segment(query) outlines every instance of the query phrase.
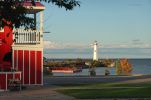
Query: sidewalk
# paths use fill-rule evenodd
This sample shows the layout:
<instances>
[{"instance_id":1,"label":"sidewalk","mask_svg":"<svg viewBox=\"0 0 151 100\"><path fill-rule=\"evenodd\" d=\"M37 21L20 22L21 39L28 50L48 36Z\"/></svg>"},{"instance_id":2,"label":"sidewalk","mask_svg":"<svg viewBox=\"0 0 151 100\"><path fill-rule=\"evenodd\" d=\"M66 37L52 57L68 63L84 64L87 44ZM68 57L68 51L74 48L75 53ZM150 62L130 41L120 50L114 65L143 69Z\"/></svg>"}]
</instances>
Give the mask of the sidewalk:
<instances>
[{"instance_id":1,"label":"sidewalk","mask_svg":"<svg viewBox=\"0 0 151 100\"><path fill-rule=\"evenodd\" d=\"M29 87L28 89L20 91L12 92L4 92L0 93L0 100L75 100L73 97L67 96L54 91L54 88L52 87L44 87L40 86L36 87L38 86L32 86L34 87Z\"/></svg>"}]
</instances>

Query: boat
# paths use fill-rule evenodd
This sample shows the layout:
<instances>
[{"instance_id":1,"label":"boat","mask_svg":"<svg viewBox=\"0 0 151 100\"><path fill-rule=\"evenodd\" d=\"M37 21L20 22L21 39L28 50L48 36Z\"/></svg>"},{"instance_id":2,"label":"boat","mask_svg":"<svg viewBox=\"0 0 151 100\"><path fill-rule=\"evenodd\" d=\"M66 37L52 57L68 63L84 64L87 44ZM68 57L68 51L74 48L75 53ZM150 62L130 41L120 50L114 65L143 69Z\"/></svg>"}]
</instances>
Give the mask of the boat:
<instances>
[{"instance_id":1,"label":"boat","mask_svg":"<svg viewBox=\"0 0 151 100\"><path fill-rule=\"evenodd\" d=\"M73 67L52 67L54 68L50 68L51 73L52 72L61 73L75 73L82 72L82 68L80 66L79 68Z\"/></svg>"}]
</instances>

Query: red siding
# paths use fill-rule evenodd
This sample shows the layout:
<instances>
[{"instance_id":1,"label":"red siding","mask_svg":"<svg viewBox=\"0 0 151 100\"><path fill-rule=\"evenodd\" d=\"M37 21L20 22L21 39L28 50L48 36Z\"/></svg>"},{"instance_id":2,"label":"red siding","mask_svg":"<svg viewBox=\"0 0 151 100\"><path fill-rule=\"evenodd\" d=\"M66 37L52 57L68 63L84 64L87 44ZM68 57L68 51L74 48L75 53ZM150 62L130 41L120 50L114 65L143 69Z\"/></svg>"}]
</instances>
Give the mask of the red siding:
<instances>
[{"instance_id":1,"label":"red siding","mask_svg":"<svg viewBox=\"0 0 151 100\"><path fill-rule=\"evenodd\" d=\"M15 79L21 79L21 77L20 73L17 73L13 76L15 76Z\"/></svg>"},{"instance_id":2,"label":"red siding","mask_svg":"<svg viewBox=\"0 0 151 100\"><path fill-rule=\"evenodd\" d=\"M33 51L26 50L23 52L22 50L18 50L18 52L15 49L14 54L14 63L16 67L17 63L16 65L17 57L18 59L18 70L21 71L22 71L21 80L22 78L22 83L27 84L42 84L42 65L41 67L42 63L42 51L37 51L31 50ZM24 65L24 70L23 67L23 63ZM18 58L17 56L17 52L18 54ZM24 52L24 57L23 55ZM30 57L29 55L30 52ZM36 60L35 58L36 56Z\"/></svg>"},{"instance_id":3,"label":"red siding","mask_svg":"<svg viewBox=\"0 0 151 100\"><path fill-rule=\"evenodd\" d=\"M36 81L37 79L37 84L42 84L42 65L41 67L42 61L41 62L42 58L42 54L41 51L37 51L37 71L36 69L37 73L37 76Z\"/></svg>"},{"instance_id":4,"label":"red siding","mask_svg":"<svg viewBox=\"0 0 151 100\"><path fill-rule=\"evenodd\" d=\"M13 79L13 74L7 74L7 79L10 80L8 79Z\"/></svg>"},{"instance_id":5,"label":"red siding","mask_svg":"<svg viewBox=\"0 0 151 100\"><path fill-rule=\"evenodd\" d=\"M18 70L22 72L22 77L23 75L23 50L18 50ZM23 81L22 80L22 82L23 82Z\"/></svg>"},{"instance_id":6,"label":"red siding","mask_svg":"<svg viewBox=\"0 0 151 100\"><path fill-rule=\"evenodd\" d=\"M7 74L7 87L9 83L10 78L11 79L13 79L13 74Z\"/></svg>"},{"instance_id":7,"label":"red siding","mask_svg":"<svg viewBox=\"0 0 151 100\"><path fill-rule=\"evenodd\" d=\"M14 55L13 53L14 57L14 68L16 68L17 64L17 50L14 50Z\"/></svg>"},{"instance_id":8,"label":"red siding","mask_svg":"<svg viewBox=\"0 0 151 100\"><path fill-rule=\"evenodd\" d=\"M0 74L0 89L6 89L6 74Z\"/></svg>"},{"instance_id":9,"label":"red siding","mask_svg":"<svg viewBox=\"0 0 151 100\"><path fill-rule=\"evenodd\" d=\"M35 84L35 51L30 51L30 82L31 84Z\"/></svg>"},{"instance_id":10,"label":"red siding","mask_svg":"<svg viewBox=\"0 0 151 100\"><path fill-rule=\"evenodd\" d=\"M20 76L21 73L19 72L7 73L9 72L2 72L4 73L0 73L0 89L5 90L9 89L8 88L9 80L15 78L15 79L19 79L20 80L21 79ZM6 83L7 80L7 85ZM7 78L6 76L7 74ZM14 76L14 77L13 78L13 76Z\"/></svg>"},{"instance_id":11,"label":"red siding","mask_svg":"<svg viewBox=\"0 0 151 100\"><path fill-rule=\"evenodd\" d=\"M24 84L29 84L29 51L25 50L27 51L24 51Z\"/></svg>"}]
</instances>

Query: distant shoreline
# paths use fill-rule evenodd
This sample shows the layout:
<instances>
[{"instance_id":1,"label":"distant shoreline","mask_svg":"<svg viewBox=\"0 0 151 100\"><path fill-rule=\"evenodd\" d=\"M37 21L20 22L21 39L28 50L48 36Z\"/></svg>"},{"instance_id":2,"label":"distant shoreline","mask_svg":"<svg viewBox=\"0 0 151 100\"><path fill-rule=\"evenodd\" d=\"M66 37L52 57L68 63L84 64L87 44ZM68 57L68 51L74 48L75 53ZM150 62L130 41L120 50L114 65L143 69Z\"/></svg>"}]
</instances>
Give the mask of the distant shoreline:
<instances>
[{"instance_id":1,"label":"distant shoreline","mask_svg":"<svg viewBox=\"0 0 151 100\"><path fill-rule=\"evenodd\" d=\"M48 60L74 60L78 59L85 60L94 60L91 58L45 58ZM127 58L125 59L132 60L151 60L151 58ZM121 58L108 58L108 60L114 60L119 59L123 59L125 57ZM98 60L107 60L107 57L106 59L104 58Z\"/></svg>"}]
</instances>

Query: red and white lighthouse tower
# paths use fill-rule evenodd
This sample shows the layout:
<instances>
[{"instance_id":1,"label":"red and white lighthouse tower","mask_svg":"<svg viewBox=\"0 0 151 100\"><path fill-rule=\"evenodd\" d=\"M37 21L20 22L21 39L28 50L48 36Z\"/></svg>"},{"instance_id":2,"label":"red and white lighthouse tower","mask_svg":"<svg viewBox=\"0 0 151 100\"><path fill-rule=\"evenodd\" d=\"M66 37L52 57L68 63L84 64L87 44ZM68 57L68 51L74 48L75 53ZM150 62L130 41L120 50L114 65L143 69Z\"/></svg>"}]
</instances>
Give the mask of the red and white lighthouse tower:
<instances>
[{"instance_id":1,"label":"red and white lighthouse tower","mask_svg":"<svg viewBox=\"0 0 151 100\"><path fill-rule=\"evenodd\" d=\"M34 17L34 21L35 25L34 29L30 29L26 30L19 28L21 29L14 29L14 31L11 27L7 26L6 26L2 29L0 29L0 90L7 90L8 88L8 83L10 79L12 79L16 78L20 80L21 80L22 85L43 85L43 11L45 8L46 7L39 2L35 2L35 3L34 7L30 1L26 1L25 3L24 1L24 5L27 9L29 15ZM40 25L36 25L36 23L38 19L36 18L39 18ZM17 71L12 71L12 69L14 69Z\"/></svg>"}]
</instances>

